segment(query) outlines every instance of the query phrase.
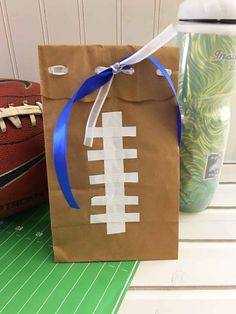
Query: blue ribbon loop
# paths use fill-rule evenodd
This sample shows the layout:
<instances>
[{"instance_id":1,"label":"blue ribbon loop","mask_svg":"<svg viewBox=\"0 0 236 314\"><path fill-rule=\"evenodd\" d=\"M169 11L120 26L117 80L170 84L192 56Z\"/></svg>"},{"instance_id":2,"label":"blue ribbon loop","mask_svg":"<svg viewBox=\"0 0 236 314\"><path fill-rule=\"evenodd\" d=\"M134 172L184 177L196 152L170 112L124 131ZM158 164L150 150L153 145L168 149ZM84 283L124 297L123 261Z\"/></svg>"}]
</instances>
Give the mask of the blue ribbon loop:
<instances>
[{"instance_id":1,"label":"blue ribbon loop","mask_svg":"<svg viewBox=\"0 0 236 314\"><path fill-rule=\"evenodd\" d=\"M67 133L70 115L72 107L75 102L80 100L98 89L109 81L112 77L114 73L111 67L95 75L90 77L82 83L80 87L68 102L60 114L54 130L53 141L53 153L55 169L57 177L60 187L67 202L71 208L78 209L80 208L78 204L75 199L71 189L66 158L67 158ZM177 99L177 95L175 89L174 85L169 75L161 63L157 61L153 56L147 57L161 72L166 79L170 86L176 98ZM179 104L177 100L177 109L178 131L178 143L180 144L181 140L182 128L180 108Z\"/></svg>"}]
</instances>

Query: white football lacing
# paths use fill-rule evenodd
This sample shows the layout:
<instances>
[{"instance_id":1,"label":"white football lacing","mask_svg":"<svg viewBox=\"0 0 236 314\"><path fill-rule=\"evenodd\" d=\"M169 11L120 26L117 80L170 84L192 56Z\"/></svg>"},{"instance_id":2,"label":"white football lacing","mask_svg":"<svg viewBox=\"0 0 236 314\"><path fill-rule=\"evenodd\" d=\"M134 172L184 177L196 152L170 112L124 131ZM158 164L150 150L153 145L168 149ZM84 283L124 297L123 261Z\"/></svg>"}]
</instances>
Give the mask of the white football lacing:
<instances>
[{"instance_id":1,"label":"white football lacing","mask_svg":"<svg viewBox=\"0 0 236 314\"><path fill-rule=\"evenodd\" d=\"M32 126L36 126L36 120L35 115L42 115L43 108L42 107L42 103L37 101L35 105L30 105L26 103L22 103L24 104L20 106L16 106L13 104L9 104L9 107L5 108L0 108L0 128L2 132L6 132L7 127L5 122L4 119L9 119L16 128L21 128L22 124L19 116L22 116L29 115Z\"/></svg>"}]
</instances>

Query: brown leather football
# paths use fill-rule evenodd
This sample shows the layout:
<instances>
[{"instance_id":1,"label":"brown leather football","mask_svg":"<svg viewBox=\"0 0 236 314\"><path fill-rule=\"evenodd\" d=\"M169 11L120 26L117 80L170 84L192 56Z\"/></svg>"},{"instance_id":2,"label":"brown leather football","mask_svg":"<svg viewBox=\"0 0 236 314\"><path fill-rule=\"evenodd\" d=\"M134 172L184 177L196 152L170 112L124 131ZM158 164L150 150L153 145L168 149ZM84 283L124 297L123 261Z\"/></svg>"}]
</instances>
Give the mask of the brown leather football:
<instances>
[{"instance_id":1,"label":"brown leather football","mask_svg":"<svg viewBox=\"0 0 236 314\"><path fill-rule=\"evenodd\" d=\"M45 158L44 143L42 112L42 107L40 93L40 87L38 83L31 82L20 80L0 79L0 219L13 214L36 206L47 200L47 182Z\"/></svg>"}]
</instances>

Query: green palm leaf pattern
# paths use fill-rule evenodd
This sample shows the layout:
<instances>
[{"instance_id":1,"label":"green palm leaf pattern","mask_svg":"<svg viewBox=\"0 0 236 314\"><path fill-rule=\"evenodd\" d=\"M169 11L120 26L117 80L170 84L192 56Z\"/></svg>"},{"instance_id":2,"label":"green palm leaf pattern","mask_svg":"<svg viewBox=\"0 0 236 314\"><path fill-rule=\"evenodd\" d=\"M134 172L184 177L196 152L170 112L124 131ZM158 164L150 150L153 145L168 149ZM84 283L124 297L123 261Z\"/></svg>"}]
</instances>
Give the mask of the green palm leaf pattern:
<instances>
[{"instance_id":1,"label":"green palm leaf pattern","mask_svg":"<svg viewBox=\"0 0 236 314\"><path fill-rule=\"evenodd\" d=\"M179 98L183 120L183 135L180 153L181 155L181 183L180 206L181 210L186 211L197 211L205 209L211 201L219 180L219 172L214 176L206 178L206 169L209 156L216 154L223 155L227 141L230 119L230 106L232 102L232 94L236 92L236 36L210 34L182 33L179 38L182 47L180 61L179 86Z\"/></svg>"}]
</instances>

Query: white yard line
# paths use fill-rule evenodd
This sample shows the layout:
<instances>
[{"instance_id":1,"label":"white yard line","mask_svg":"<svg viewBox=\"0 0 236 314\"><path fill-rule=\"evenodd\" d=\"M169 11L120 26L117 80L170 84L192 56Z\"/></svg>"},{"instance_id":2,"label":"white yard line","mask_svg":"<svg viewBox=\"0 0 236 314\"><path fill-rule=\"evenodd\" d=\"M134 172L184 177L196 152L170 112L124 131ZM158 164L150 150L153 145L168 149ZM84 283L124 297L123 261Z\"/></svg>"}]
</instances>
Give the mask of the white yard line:
<instances>
[{"instance_id":1,"label":"white yard line","mask_svg":"<svg viewBox=\"0 0 236 314\"><path fill-rule=\"evenodd\" d=\"M111 278L107 286L98 302L92 314L94 314L99 306L106 293L106 291L107 291L115 276L119 269L122 262L120 262L118 266L117 267L117 268Z\"/></svg>"},{"instance_id":2,"label":"white yard line","mask_svg":"<svg viewBox=\"0 0 236 314\"><path fill-rule=\"evenodd\" d=\"M33 242L28 243L30 244L26 246L16 258L11 261L12 262L8 264L7 267L6 267L1 271L0 275L2 275L15 261L29 248L32 244L33 243L37 240L36 236L32 241ZM50 227L48 226L47 226L43 229L41 230L43 231L45 230ZM18 240L17 242L19 242ZM5 253L4 255L6 255Z\"/></svg>"},{"instance_id":3,"label":"white yard line","mask_svg":"<svg viewBox=\"0 0 236 314\"><path fill-rule=\"evenodd\" d=\"M54 287L50 293L44 301L36 313L37 314L38 314L43 307L46 303L52 294L61 282L65 277L70 270L74 265L74 263L70 265L70 266L65 273Z\"/></svg>"},{"instance_id":4,"label":"white yard line","mask_svg":"<svg viewBox=\"0 0 236 314\"><path fill-rule=\"evenodd\" d=\"M10 236L9 234L9 237L3 241L1 244L0 242L0 247L14 235L17 231L16 229ZM32 215L25 221L24 222L22 225L24 226L24 224L26 224L29 220L30 222L31 218L33 218L37 212L36 212ZM46 215L45 213L44 217Z\"/></svg>"},{"instance_id":5,"label":"white yard line","mask_svg":"<svg viewBox=\"0 0 236 314\"><path fill-rule=\"evenodd\" d=\"M138 262L139 261L136 261L128 278L123 288L117 301L111 314L114 314L116 310L120 300L124 292L131 277L132 276Z\"/></svg>"},{"instance_id":6,"label":"white yard line","mask_svg":"<svg viewBox=\"0 0 236 314\"><path fill-rule=\"evenodd\" d=\"M42 266L48 258L52 253L51 251L46 257L35 270L28 278L23 284L12 296L0 311L1 312L12 300L21 290L28 282L32 277Z\"/></svg>"},{"instance_id":7,"label":"white yard line","mask_svg":"<svg viewBox=\"0 0 236 314\"><path fill-rule=\"evenodd\" d=\"M4 229L0 231L0 234L3 233L11 227L15 225L12 225L13 223L19 220L19 217L18 216L16 217L9 223L7 223L7 227ZM3 224L4 226L5 222L4 220L0 220L4 223Z\"/></svg>"},{"instance_id":8,"label":"white yard line","mask_svg":"<svg viewBox=\"0 0 236 314\"><path fill-rule=\"evenodd\" d=\"M77 284L87 269L90 265L90 263L86 265L86 266L76 281L73 285L68 292L59 306L56 312L54 313L57 314L62 306L63 305L70 294L71 292Z\"/></svg>"},{"instance_id":9,"label":"white yard line","mask_svg":"<svg viewBox=\"0 0 236 314\"><path fill-rule=\"evenodd\" d=\"M107 263L105 262L101 268L100 269L93 281L87 290L80 302L74 312L75 313L76 313L82 303L87 295L91 289L93 285L99 276L99 275Z\"/></svg>"},{"instance_id":10,"label":"white yard line","mask_svg":"<svg viewBox=\"0 0 236 314\"><path fill-rule=\"evenodd\" d=\"M49 277L51 274L55 269L58 265L58 263L56 264L55 265L48 274L41 282L39 285L34 291L28 299L23 305L17 313L18 314L19 314L26 305L32 298L38 290Z\"/></svg>"},{"instance_id":11,"label":"white yard line","mask_svg":"<svg viewBox=\"0 0 236 314\"><path fill-rule=\"evenodd\" d=\"M27 263L22 266L17 272L7 283L4 287L0 289L0 293L5 289L18 274L26 267L33 258L42 248L50 239L50 238L35 252L27 262ZM30 246L32 243L31 241ZM9 263L8 267L10 265Z\"/></svg>"}]
</instances>

